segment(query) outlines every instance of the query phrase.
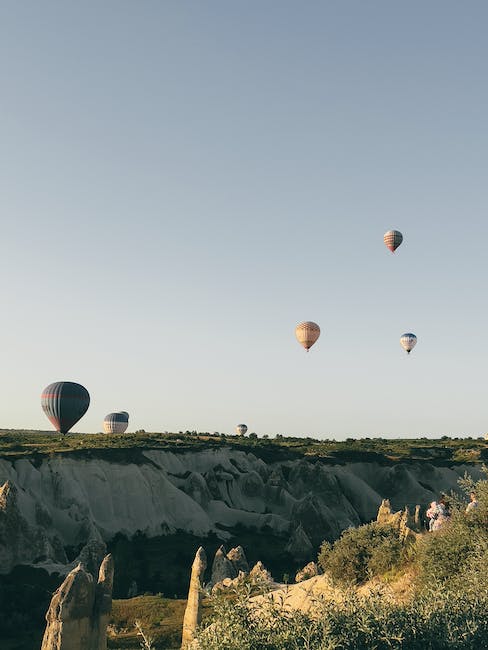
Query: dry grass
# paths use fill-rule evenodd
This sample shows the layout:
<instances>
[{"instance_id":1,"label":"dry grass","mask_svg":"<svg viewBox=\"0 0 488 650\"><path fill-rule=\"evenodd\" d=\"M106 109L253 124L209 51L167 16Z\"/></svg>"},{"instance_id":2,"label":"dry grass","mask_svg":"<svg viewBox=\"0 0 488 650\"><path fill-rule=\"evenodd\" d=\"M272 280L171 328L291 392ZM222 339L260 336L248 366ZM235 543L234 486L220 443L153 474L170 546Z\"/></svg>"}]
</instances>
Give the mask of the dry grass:
<instances>
[{"instance_id":1,"label":"dry grass","mask_svg":"<svg viewBox=\"0 0 488 650\"><path fill-rule=\"evenodd\" d=\"M131 599L113 600L112 612L109 625L108 648L119 649L140 648L140 638L135 627L135 620L139 621L144 631L154 639L154 646L158 649L172 649L179 648L181 644L181 636L184 613L187 601L182 599L169 599L158 596L139 596ZM203 601L203 617L208 616L209 606Z\"/></svg>"},{"instance_id":2,"label":"dry grass","mask_svg":"<svg viewBox=\"0 0 488 650\"><path fill-rule=\"evenodd\" d=\"M181 633L184 611L187 601L167 599L157 596L139 596L131 599L113 601L111 620L109 624L109 648L139 648L140 639L138 639L135 621L140 621L141 625L155 640L156 648L177 648L181 642Z\"/></svg>"}]
</instances>

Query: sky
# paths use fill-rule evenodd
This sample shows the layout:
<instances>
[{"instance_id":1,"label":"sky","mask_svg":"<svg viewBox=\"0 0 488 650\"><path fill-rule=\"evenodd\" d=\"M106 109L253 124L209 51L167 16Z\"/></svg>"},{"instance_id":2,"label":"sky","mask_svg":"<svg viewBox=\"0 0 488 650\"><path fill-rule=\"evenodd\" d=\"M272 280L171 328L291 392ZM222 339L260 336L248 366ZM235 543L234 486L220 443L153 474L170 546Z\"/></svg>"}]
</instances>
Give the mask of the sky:
<instances>
[{"instance_id":1,"label":"sky","mask_svg":"<svg viewBox=\"0 0 488 650\"><path fill-rule=\"evenodd\" d=\"M81 382L91 393L91 407L73 431L98 432L105 414L122 409L130 412L130 430L231 432L240 421L257 433L343 439L347 437L480 436L488 430L486 327L488 323L487 293L488 51L486 2L359 0L330 1L126 0L29 0L0 4L0 256L1 428L50 429L39 402L42 389L54 380ZM322 335L308 355L295 340L294 327L305 319L319 323ZM383 232L395 228L405 234L402 245L393 256L383 244ZM398 343L402 332L415 332L418 345L408 357Z\"/></svg>"}]
</instances>

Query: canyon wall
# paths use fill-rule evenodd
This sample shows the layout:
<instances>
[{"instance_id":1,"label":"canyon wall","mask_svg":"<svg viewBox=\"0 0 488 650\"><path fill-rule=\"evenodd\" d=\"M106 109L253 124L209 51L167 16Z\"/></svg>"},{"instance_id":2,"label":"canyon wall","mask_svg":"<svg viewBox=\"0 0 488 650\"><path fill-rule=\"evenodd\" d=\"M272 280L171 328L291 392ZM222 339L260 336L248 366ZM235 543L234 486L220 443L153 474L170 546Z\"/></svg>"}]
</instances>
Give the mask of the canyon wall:
<instances>
[{"instance_id":1,"label":"canyon wall","mask_svg":"<svg viewBox=\"0 0 488 650\"><path fill-rule=\"evenodd\" d=\"M138 532L149 538L184 531L202 539L213 533L223 541L231 537L230 530L237 526L258 532L266 530L286 539L286 551L297 560L316 550L322 539L335 539L343 529L374 519L383 498L388 498L395 510L418 503L426 505L442 492L457 488L457 479L467 471L477 478L481 475L479 466L457 465L439 466L426 462L387 464L364 462L333 464L305 458L267 463L251 453L224 447L218 449L179 453L159 450L147 450L138 455L136 461L55 455L41 460L23 459L12 461L0 459L0 534L0 573L7 574L18 564L29 564L62 573L66 560L63 549L95 541L107 542L119 533L129 538Z\"/></svg>"}]
</instances>

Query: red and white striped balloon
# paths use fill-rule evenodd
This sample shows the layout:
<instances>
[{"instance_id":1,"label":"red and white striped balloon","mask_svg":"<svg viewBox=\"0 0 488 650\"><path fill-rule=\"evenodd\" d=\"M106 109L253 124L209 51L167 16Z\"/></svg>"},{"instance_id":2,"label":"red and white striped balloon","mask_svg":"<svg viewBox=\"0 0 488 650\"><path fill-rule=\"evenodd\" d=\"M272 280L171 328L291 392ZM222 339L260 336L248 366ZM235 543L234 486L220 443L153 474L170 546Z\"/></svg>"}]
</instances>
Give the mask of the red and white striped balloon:
<instances>
[{"instance_id":1,"label":"red and white striped balloon","mask_svg":"<svg viewBox=\"0 0 488 650\"><path fill-rule=\"evenodd\" d=\"M403 240L403 236L401 232L396 230L388 230L384 235L384 242L391 252L395 252L395 251L401 244Z\"/></svg>"}]
</instances>

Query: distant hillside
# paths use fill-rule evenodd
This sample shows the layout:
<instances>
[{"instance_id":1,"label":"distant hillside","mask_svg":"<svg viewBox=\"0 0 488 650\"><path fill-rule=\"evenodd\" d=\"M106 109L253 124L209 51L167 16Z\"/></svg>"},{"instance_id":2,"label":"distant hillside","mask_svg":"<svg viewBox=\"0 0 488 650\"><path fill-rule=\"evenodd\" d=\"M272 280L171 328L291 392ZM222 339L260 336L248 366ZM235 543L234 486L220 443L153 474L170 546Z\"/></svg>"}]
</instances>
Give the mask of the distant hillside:
<instances>
[{"instance_id":1,"label":"distant hillside","mask_svg":"<svg viewBox=\"0 0 488 650\"><path fill-rule=\"evenodd\" d=\"M125 458L134 463L141 450L153 449L170 450L176 453L225 447L243 451L249 451L266 462L280 461L305 457L317 458L326 463L372 461L388 464L399 462L420 461L459 463L480 463L488 460L488 442L483 438L451 438L444 436L439 439L422 438L416 439L352 438L342 441L276 436L272 438L267 437L226 435L217 433L178 432L174 433L150 433L143 431L119 435L95 434L68 434L64 436L51 432L0 429L0 457L14 459L23 457L40 458L54 454L72 454L76 457L107 458L107 450L115 452L110 457L121 461Z\"/></svg>"}]
</instances>

